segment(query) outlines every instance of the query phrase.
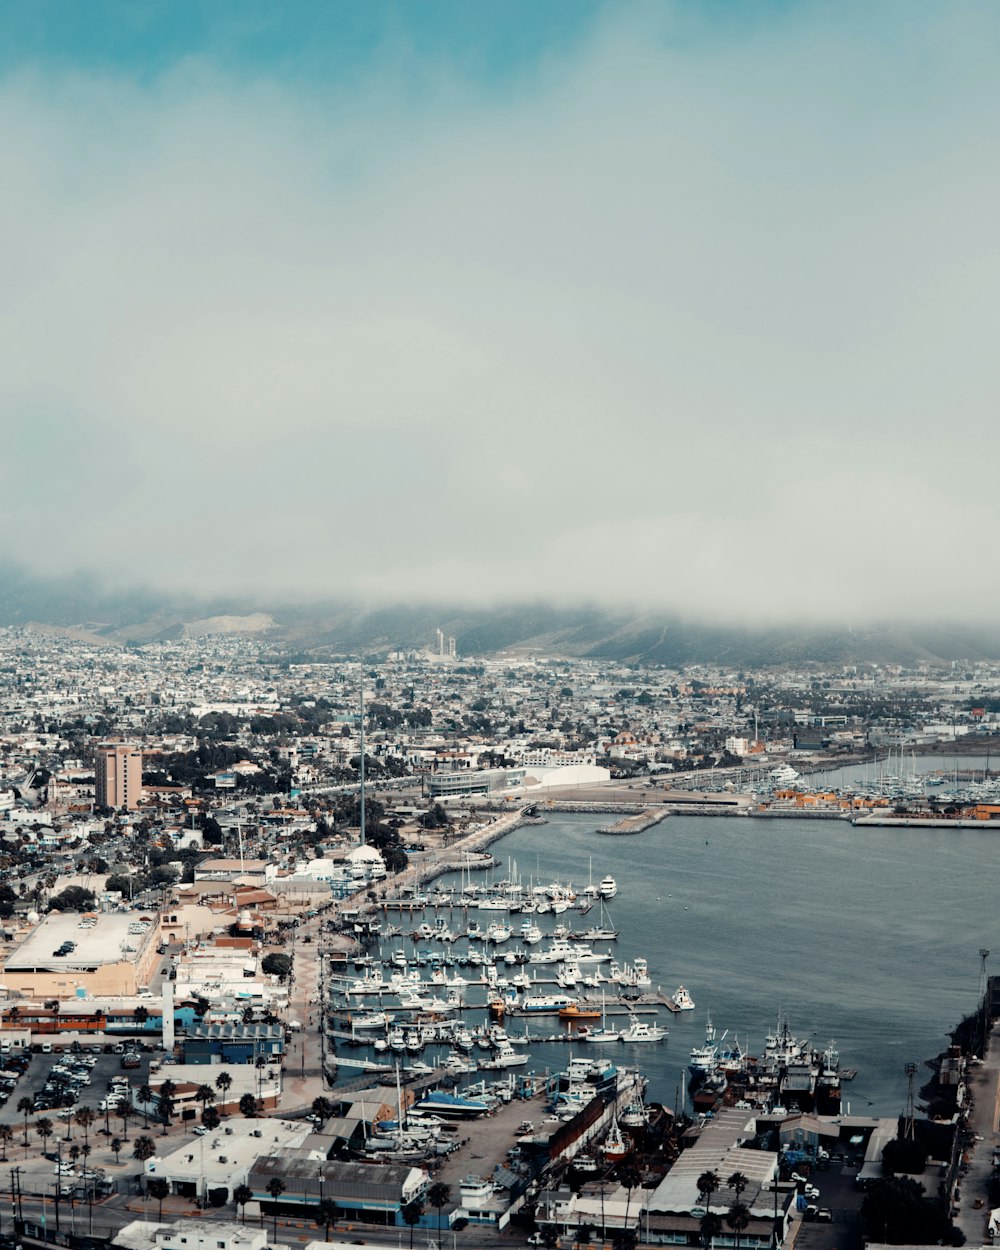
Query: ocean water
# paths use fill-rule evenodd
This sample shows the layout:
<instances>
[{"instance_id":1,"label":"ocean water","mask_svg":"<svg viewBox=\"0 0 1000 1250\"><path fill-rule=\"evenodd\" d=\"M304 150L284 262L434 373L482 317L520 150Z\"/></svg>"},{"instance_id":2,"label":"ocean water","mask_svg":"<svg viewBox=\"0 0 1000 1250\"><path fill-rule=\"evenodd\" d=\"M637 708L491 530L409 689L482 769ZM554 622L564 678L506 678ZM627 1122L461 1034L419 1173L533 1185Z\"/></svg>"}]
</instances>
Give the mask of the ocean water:
<instances>
[{"instance_id":1,"label":"ocean water","mask_svg":"<svg viewBox=\"0 0 1000 1250\"><path fill-rule=\"evenodd\" d=\"M794 1033L821 1047L835 1040L843 1066L858 1069L857 1078L844 1085L844 1102L857 1114L896 1114L906 1101L905 1063L922 1063L943 1050L949 1029L975 1007L979 995L980 949L996 945L995 963L1000 961L993 889L1000 876L1000 834L991 831L858 828L842 821L677 816L635 837L614 838L596 833L601 816L552 813L546 825L520 828L491 848L504 865L494 873L500 879L513 859L522 880L572 882L578 889L610 872L620 888L608 909L621 937L608 945L620 961L646 956L653 982L670 994L683 982L696 1002L696 1012L660 1014L670 1036L661 1044L600 1046L601 1053L641 1066L650 1079L648 1098L674 1106L692 1046L701 1042L709 1009L719 1034L727 1031L756 1054L781 1013ZM530 1070L565 1066L567 1045L532 1045ZM574 911L536 918L548 932L561 921L581 930L598 921L597 907L583 919ZM557 1031L555 1017L530 1021L530 1032ZM469 912L485 926L498 912ZM514 938L503 950L521 946ZM521 1018L509 1026L521 1032Z\"/></svg>"}]
</instances>

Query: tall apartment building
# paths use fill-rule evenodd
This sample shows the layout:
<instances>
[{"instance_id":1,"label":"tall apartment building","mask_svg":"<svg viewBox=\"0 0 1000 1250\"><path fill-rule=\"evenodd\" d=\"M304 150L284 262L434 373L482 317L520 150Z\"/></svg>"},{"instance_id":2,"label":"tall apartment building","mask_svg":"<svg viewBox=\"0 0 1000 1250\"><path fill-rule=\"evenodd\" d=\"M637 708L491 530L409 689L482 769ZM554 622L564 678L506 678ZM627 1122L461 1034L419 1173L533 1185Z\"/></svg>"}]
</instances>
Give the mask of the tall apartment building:
<instances>
[{"instance_id":1,"label":"tall apartment building","mask_svg":"<svg viewBox=\"0 0 1000 1250\"><path fill-rule=\"evenodd\" d=\"M142 753L139 748L119 740L100 743L96 748L95 759L95 801L97 805L118 809L122 808L133 810L138 807L142 788Z\"/></svg>"}]
</instances>

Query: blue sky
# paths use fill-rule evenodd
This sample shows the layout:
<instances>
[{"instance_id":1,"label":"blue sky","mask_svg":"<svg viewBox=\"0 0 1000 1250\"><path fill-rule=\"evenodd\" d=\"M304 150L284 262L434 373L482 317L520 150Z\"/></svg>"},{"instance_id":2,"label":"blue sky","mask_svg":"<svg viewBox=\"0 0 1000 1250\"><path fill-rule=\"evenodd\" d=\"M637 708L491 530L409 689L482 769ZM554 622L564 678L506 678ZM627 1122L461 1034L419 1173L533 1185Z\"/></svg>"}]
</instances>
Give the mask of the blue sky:
<instances>
[{"instance_id":1,"label":"blue sky","mask_svg":"<svg viewBox=\"0 0 1000 1250\"><path fill-rule=\"evenodd\" d=\"M995 294L1000 277L997 235L1000 7L990 3L647 3L53 4L0 4L0 150L5 154L0 219L4 534L52 571L88 570L191 590L408 598L533 596L664 604L702 615L821 619L942 613L953 605L928 590L928 566L968 586L981 582L981 545L1000 533L1000 505L957 472L969 456L996 461ZM976 595L975 612L996 614L1000 591Z\"/></svg>"}]
</instances>

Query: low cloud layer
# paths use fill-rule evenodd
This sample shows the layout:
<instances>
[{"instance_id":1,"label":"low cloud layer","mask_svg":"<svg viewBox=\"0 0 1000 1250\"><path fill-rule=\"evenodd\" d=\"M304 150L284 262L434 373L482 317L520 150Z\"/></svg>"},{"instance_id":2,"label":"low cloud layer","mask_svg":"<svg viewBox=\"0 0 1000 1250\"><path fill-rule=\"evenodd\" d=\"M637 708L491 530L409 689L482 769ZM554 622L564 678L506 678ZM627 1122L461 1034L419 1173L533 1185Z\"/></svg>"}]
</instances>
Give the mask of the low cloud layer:
<instances>
[{"instance_id":1,"label":"low cloud layer","mask_svg":"<svg viewBox=\"0 0 1000 1250\"><path fill-rule=\"evenodd\" d=\"M205 592L254 591L258 596L589 600L674 606L690 614L747 618L995 615L1000 594L981 574L999 519L989 475L1000 449L996 421L996 133L1000 88L989 55L1000 33L1000 13L990 6L801 6L723 30L691 25L670 8L611 9L583 41L541 57L533 71L483 89L446 63L416 66L387 52L347 86L244 75L192 57L153 81L30 65L0 82L0 143L5 165L1 210L5 544L41 570L97 569L106 578Z\"/></svg>"}]
</instances>

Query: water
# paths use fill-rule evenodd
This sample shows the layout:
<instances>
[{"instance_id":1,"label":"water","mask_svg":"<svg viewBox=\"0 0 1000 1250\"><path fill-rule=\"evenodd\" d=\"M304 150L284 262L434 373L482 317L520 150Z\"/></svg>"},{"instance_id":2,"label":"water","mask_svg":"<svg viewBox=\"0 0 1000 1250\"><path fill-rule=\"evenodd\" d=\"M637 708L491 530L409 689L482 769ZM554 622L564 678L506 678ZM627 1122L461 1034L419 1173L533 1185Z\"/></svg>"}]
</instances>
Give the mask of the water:
<instances>
[{"instance_id":1,"label":"water","mask_svg":"<svg viewBox=\"0 0 1000 1250\"><path fill-rule=\"evenodd\" d=\"M857 828L841 821L677 816L635 837L611 838L595 833L600 816L552 813L546 825L521 828L491 848L502 859L515 858L522 880L571 882L579 889L586 885L592 859L594 882L611 871L620 890L608 909L621 937L610 945L619 961L646 956L653 982L670 994L683 982L696 1002L696 1012L661 1014L671 1033L665 1043L587 1048L641 1066L650 1079L648 1098L673 1106L691 1046L702 1042L708 1009L720 1034L727 1029L757 1054L781 1011L794 1033L821 1047L835 1039L844 1066L858 1069L858 1077L844 1086L844 1102L857 1114L897 1114L906 1099L905 1063L931 1058L946 1046L948 1030L977 1005L980 971L979 948L1000 944L991 918L1000 836L987 830ZM570 1047L550 1044L530 1047L531 1069L564 1067ZM597 908L582 920L575 911L535 918L548 933L561 921L582 930L598 920ZM560 1027L554 1017L530 1020L530 1031L554 1032ZM497 913L470 911L485 926ZM501 951L520 947L515 937Z\"/></svg>"},{"instance_id":2,"label":"water","mask_svg":"<svg viewBox=\"0 0 1000 1250\"><path fill-rule=\"evenodd\" d=\"M976 774L980 779L987 768L993 773L1000 765L1000 757L937 754L923 755L905 754L901 765L898 750L890 754L881 750L877 760L859 764L849 764L833 769L812 773L804 772L801 780L817 788L849 789L856 785L876 782L882 774L909 775L913 773L927 777L941 776L944 790L961 790ZM933 794L936 787L927 785L927 793Z\"/></svg>"}]
</instances>

